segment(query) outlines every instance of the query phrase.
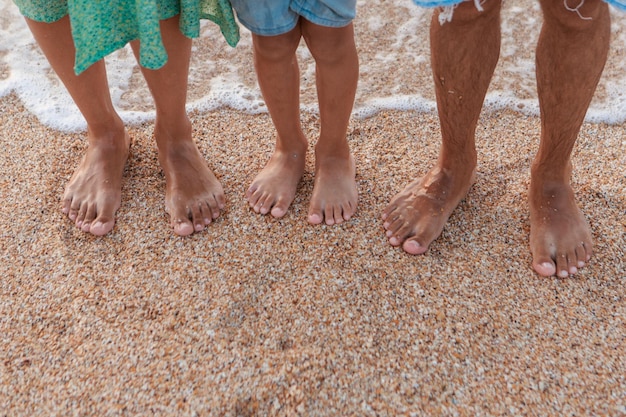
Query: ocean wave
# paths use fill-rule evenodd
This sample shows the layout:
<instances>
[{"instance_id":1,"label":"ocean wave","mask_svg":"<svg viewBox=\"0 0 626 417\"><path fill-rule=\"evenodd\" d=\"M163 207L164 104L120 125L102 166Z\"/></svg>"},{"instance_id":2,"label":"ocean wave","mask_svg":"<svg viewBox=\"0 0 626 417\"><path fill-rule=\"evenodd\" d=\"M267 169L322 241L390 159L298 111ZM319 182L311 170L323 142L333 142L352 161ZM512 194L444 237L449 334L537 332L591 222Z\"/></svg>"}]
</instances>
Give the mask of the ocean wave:
<instances>
[{"instance_id":1,"label":"ocean wave","mask_svg":"<svg viewBox=\"0 0 626 417\"><path fill-rule=\"evenodd\" d=\"M431 11L414 6L409 0L366 0L359 0L355 24L360 60L360 77L353 117L369 117L383 110L413 111L431 113L436 111L429 58L428 31ZM63 131L85 130L85 122L63 86L55 75L34 41L23 19L11 0L0 0L0 97L13 93L17 95L28 111L34 114L44 124ZM250 34L243 28L240 44L234 49L225 44L215 24L204 22L200 39L195 40L190 72L188 110L201 112L226 107L249 113L263 113L266 108L257 85L252 59ZM502 16L502 40L501 55L485 103L485 111L507 108L530 115L538 115L535 78L534 45L538 37L541 18L538 1L521 0L514 4L506 2ZM612 42L609 58L595 96L587 115L588 122L619 124L626 122L626 20L619 11L612 9ZM154 120L153 103L130 49L126 47L106 58L107 70L113 102L124 120L131 125ZM315 62L303 45L298 51L302 81L302 106L305 111L316 112ZM522 35L526 42L518 42Z\"/></svg>"}]
</instances>

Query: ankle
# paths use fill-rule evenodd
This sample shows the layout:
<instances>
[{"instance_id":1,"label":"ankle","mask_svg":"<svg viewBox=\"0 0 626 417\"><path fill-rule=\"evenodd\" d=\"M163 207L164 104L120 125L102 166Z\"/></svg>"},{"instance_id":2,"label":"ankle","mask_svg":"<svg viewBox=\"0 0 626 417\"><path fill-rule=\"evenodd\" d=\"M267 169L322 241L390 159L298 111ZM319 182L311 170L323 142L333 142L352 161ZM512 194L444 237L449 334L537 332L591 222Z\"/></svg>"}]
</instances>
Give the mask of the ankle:
<instances>
[{"instance_id":1,"label":"ankle","mask_svg":"<svg viewBox=\"0 0 626 417\"><path fill-rule=\"evenodd\" d=\"M156 142L158 146L165 145L174 141L188 141L192 139L192 127L191 122L188 117L185 115L177 119L164 121L157 118L154 129Z\"/></svg>"},{"instance_id":2,"label":"ankle","mask_svg":"<svg viewBox=\"0 0 626 417\"><path fill-rule=\"evenodd\" d=\"M531 167L531 185L552 184L568 184L570 180L572 168L569 162L564 168L552 163L543 163L535 161Z\"/></svg>"},{"instance_id":3,"label":"ankle","mask_svg":"<svg viewBox=\"0 0 626 417\"><path fill-rule=\"evenodd\" d=\"M284 140L279 136L276 141L275 147L275 151L281 153L300 156L304 157L308 148L308 142L306 138L303 134L298 134L300 135L289 136L290 140Z\"/></svg>"},{"instance_id":4,"label":"ankle","mask_svg":"<svg viewBox=\"0 0 626 417\"><path fill-rule=\"evenodd\" d=\"M477 157L475 152L468 152L453 157L448 155L440 154L437 165L444 171L452 173L455 175L469 175L475 172L477 165Z\"/></svg>"},{"instance_id":5,"label":"ankle","mask_svg":"<svg viewBox=\"0 0 626 417\"><path fill-rule=\"evenodd\" d=\"M315 146L315 154L316 158L329 158L348 159L351 157L351 153L349 145L345 137L340 140L323 140L321 137L318 141Z\"/></svg>"},{"instance_id":6,"label":"ankle","mask_svg":"<svg viewBox=\"0 0 626 417\"><path fill-rule=\"evenodd\" d=\"M88 125L87 132L90 145L100 144L117 145L124 141L125 144L126 130L122 120L119 118L114 118L104 123L93 123Z\"/></svg>"}]
</instances>

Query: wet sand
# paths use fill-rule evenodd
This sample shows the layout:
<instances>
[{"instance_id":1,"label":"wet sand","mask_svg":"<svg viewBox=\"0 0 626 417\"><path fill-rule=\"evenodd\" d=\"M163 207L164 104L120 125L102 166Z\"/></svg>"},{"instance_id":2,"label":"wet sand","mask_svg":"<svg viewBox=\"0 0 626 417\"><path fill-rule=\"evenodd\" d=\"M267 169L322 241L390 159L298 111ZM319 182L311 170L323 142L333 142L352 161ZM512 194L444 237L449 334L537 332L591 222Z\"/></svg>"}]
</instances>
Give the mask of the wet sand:
<instances>
[{"instance_id":1,"label":"wet sand","mask_svg":"<svg viewBox=\"0 0 626 417\"><path fill-rule=\"evenodd\" d=\"M267 115L250 116L230 109L192 116L199 146L225 187L228 202L225 214L204 232L185 238L173 236L163 206L164 181L148 125L130 128L134 142L124 179L122 204L113 233L100 239L78 231L60 212L59 197L85 147L82 135L61 133L42 126L11 96L0 99L2 133L2 244L0 308L0 405L5 415L197 415L402 415L489 415L624 413L626 395L624 278L626 274L626 178L624 174L626 144L622 126L584 124L574 156L576 192L593 231L596 255L577 277L568 279L542 278L533 273L528 245L529 223L526 199L529 164L536 148L539 119L506 111L483 116L478 129L479 163L477 181L427 255L412 257L387 244L379 215L391 196L413 177L424 173L436 158L438 126L435 116L411 112L386 112L350 123L350 141L358 166L359 212L350 222L335 227L307 225L306 213L313 180L311 158L292 209L281 221L254 214L244 200L245 189L272 150L272 125ZM304 125L312 138L317 130L317 117L308 115Z\"/></svg>"}]
</instances>

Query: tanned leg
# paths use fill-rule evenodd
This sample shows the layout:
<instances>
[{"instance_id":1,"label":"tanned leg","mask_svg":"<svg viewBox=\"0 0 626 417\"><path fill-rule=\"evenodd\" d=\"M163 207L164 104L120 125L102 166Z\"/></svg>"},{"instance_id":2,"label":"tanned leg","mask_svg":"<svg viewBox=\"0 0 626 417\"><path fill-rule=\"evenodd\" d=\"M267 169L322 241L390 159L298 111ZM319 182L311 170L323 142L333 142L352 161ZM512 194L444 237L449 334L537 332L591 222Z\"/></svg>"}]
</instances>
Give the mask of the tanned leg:
<instances>
[{"instance_id":1,"label":"tanned leg","mask_svg":"<svg viewBox=\"0 0 626 417\"><path fill-rule=\"evenodd\" d=\"M306 152L309 143L301 130L299 102L299 70L295 52L301 39L301 28L299 23L293 30L285 34L274 36L265 36L253 35L254 59L259 85L277 132L275 149L269 161L253 181L246 194L249 203L255 212L263 214L271 213L274 217L279 218L285 215L295 196L297 186L304 172Z\"/></svg>"},{"instance_id":2,"label":"tanned leg","mask_svg":"<svg viewBox=\"0 0 626 417\"><path fill-rule=\"evenodd\" d=\"M531 222L530 244L533 257L533 267L540 275L566 277L577 272L591 258L592 246L590 231L584 217L576 204L570 181L572 168L570 156L581 125L605 64L609 47L610 27L610 18L607 4L599 0L586 0L577 12L567 10L561 1L542 0L544 21L537 49L537 80L542 122L541 143L531 171L531 184L529 193Z\"/></svg>"},{"instance_id":3,"label":"tanned leg","mask_svg":"<svg viewBox=\"0 0 626 417\"><path fill-rule=\"evenodd\" d=\"M168 55L168 62L159 70L141 69L154 99L156 108L155 136L161 166L164 171L166 180L165 208L170 215L173 231L179 235L188 235L202 230L218 216L225 205L225 200L222 186L208 166L192 138L192 127L185 108L188 82L188 75L191 47L191 41L179 31L179 16L161 21L162 38ZM137 55L139 46L137 42L132 42L133 49Z\"/></svg>"},{"instance_id":4,"label":"tanned leg","mask_svg":"<svg viewBox=\"0 0 626 417\"><path fill-rule=\"evenodd\" d=\"M130 141L122 122L114 109L111 101L104 62L100 60L78 76L74 72L75 49L68 15L53 23L43 23L26 19L28 26L52 67L63 83L86 120L88 127L88 148L83 158L66 187L62 200L62 210L82 231L103 236L113 228L115 221L115 214L120 205L122 177L129 150Z\"/></svg>"},{"instance_id":5,"label":"tanned leg","mask_svg":"<svg viewBox=\"0 0 626 417\"><path fill-rule=\"evenodd\" d=\"M431 242L439 236L450 215L467 193L473 182L476 165L475 130L486 92L499 56L500 40L500 1L492 0L484 3L484 12L477 11L473 2L463 2L454 11L452 21L441 25L438 20L438 12L434 14L431 24L431 58L442 137L442 142L437 163L424 177L416 179L392 199L382 215L387 236L391 245L396 246L402 245L405 252L412 254L425 253Z\"/></svg>"},{"instance_id":6,"label":"tanned leg","mask_svg":"<svg viewBox=\"0 0 626 417\"><path fill-rule=\"evenodd\" d=\"M352 23L344 27L338 28L323 27L302 19L302 34L316 62L316 81L319 101L321 126L319 139L315 148L316 161L315 166L315 182L309 210L308 220L312 225L324 222L329 225L341 223L351 218L357 208L358 194L355 179L355 166L347 140L347 130L356 92L358 76L358 58L354 40L354 31Z\"/></svg>"}]
</instances>

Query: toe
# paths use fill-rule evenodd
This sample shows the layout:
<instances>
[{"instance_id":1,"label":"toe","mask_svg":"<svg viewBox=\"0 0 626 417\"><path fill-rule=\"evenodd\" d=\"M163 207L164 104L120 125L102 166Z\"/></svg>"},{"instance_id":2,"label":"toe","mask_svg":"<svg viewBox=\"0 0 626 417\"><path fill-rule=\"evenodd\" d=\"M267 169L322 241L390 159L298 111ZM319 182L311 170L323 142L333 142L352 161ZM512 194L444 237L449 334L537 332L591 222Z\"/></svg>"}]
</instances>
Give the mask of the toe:
<instances>
[{"instance_id":1,"label":"toe","mask_svg":"<svg viewBox=\"0 0 626 417\"><path fill-rule=\"evenodd\" d=\"M328 225L332 225L335 223L334 218L334 211L333 207L326 206L323 211L324 213L324 219L326 224Z\"/></svg>"},{"instance_id":2,"label":"toe","mask_svg":"<svg viewBox=\"0 0 626 417\"><path fill-rule=\"evenodd\" d=\"M77 227L82 228L82 225L84 221L88 208L89 207L87 203L82 203L76 215L75 223Z\"/></svg>"},{"instance_id":3,"label":"toe","mask_svg":"<svg viewBox=\"0 0 626 417\"><path fill-rule=\"evenodd\" d=\"M284 216L286 213L290 204L291 203L287 201L282 198L279 198L277 202L275 203L270 212L272 216L276 218L280 218Z\"/></svg>"},{"instance_id":4,"label":"toe","mask_svg":"<svg viewBox=\"0 0 626 417\"><path fill-rule=\"evenodd\" d=\"M204 203L200 205L200 207L201 215L205 226L210 224L213 220L216 217L213 217L213 211L211 207L208 203Z\"/></svg>"},{"instance_id":5,"label":"toe","mask_svg":"<svg viewBox=\"0 0 626 417\"><path fill-rule=\"evenodd\" d=\"M348 220L353 216L356 211L356 206L351 203L349 203L344 207L343 208L343 219L347 221Z\"/></svg>"},{"instance_id":6,"label":"toe","mask_svg":"<svg viewBox=\"0 0 626 417\"><path fill-rule=\"evenodd\" d=\"M554 254L556 251L556 245L549 241L539 245L531 245L531 248L533 256L533 269L540 275L546 277L557 275L557 267Z\"/></svg>"},{"instance_id":7,"label":"toe","mask_svg":"<svg viewBox=\"0 0 626 417\"><path fill-rule=\"evenodd\" d=\"M383 212L381 218L382 216L383 221L385 221L389 218L393 216L394 211L396 210L396 206L392 205L388 205Z\"/></svg>"},{"instance_id":8,"label":"toe","mask_svg":"<svg viewBox=\"0 0 626 417\"><path fill-rule=\"evenodd\" d=\"M87 222L90 223L94 221L97 215L97 211L96 204L89 204L86 209L85 216L83 222Z\"/></svg>"},{"instance_id":9,"label":"toe","mask_svg":"<svg viewBox=\"0 0 626 417\"><path fill-rule=\"evenodd\" d=\"M569 276L568 262L568 258L566 253L561 252L557 254L556 259L556 272L557 276L561 278L565 278Z\"/></svg>"},{"instance_id":10,"label":"toe","mask_svg":"<svg viewBox=\"0 0 626 417\"><path fill-rule=\"evenodd\" d=\"M408 253L413 255L417 255L422 254L426 252L428 248L428 246L423 246L414 238L410 238L406 240L405 240L403 244L402 245L403 250Z\"/></svg>"},{"instance_id":11,"label":"toe","mask_svg":"<svg viewBox=\"0 0 626 417\"><path fill-rule=\"evenodd\" d=\"M258 188L254 185L251 185L246 192L245 196L252 204L254 197L257 193Z\"/></svg>"},{"instance_id":12,"label":"toe","mask_svg":"<svg viewBox=\"0 0 626 417\"><path fill-rule=\"evenodd\" d=\"M577 246L575 250L576 258L576 267L581 268L585 266L586 262L589 258L588 258L584 244L585 243L582 243Z\"/></svg>"},{"instance_id":13,"label":"toe","mask_svg":"<svg viewBox=\"0 0 626 417\"><path fill-rule=\"evenodd\" d=\"M72 201L68 212L68 217L71 221L75 222L78 217L78 215L80 208L80 203L76 201Z\"/></svg>"},{"instance_id":14,"label":"toe","mask_svg":"<svg viewBox=\"0 0 626 417\"><path fill-rule=\"evenodd\" d=\"M194 231L194 227L191 222L178 219L178 220L173 221L173 227L175 234L179 235L180 236L187 236L193 233Z\"/></svg>"},{"instance_id":15,"label":"toe","mask_svg":"<svg viewBox=\"0 0 626 417\"><path fill-rule=\"evenodd\" d=\"M323 216L319 213L313 213L308 215L308 222L311 224L316 225L321 224L323 220Z\"/></svg>"},{"instance_id":16,"label":"toe","mask_svg":"<svg viewBox=\"0 0 626 417\"><path fill-rule=\"evenodd\" d=\"M539 275L547 277L552 276L556 274L556 267L554 263L551 259L542 259L533 264L533 268Z\"/></svg>"},{"instance_id":17,"label":"toe","mask_svg":"<svg viewBox=\"0 0 626 417\"><path fill-rule=\"evenodd\" d=\"M308 219L308 223L316 225L322 223L324 219L324 215L323 215L321 206L317 205L312 202L309 209Z\"/></svg>"},{"instance_id":18,"label":"toe","mask_svg":"<svg viewBox=\"0 0 626 417\"><path fill-rule=\"evenodd\" d=\"M253 191L252 190L251 188L246 194L246 199L247 199L250 206L254 209L257 203L260 196L256 191L257 190Z\"/></svg>"},{"instance_id":19,"label":"toe","mask_svg":"<svg viewBox=\"0 0 626 417\"><path fill-rule=\"evenodd\" d=\"M101 236L106 234L112 230L114 226L114 219L105 220L103 219L97 219L90 225L89 232L90 233L97 236Z\"/></svg>"},{"instance_id":20,"label":"toe","mask_svg":"<svg viewBox=\"0 0 626 417\"><path fill-rule=\"evenodd\" d=\"M333 212L334 225L335 224L340 224L344 222L343 214L341 206L335 206Z\"/></svg>"},{"instance_id":21,"label":"toe","mask_svg":"<svg viewBox=\"0 0 626 417\"><path fill-rule=\"evenodd\" d=\"M224 207L224 201L220 201L219 196L213 196L207 201L206 205L208 206L205 211L205 216L209 215L209 219L215 219L219 217L221 211Z\"/></svg>"},{"instance_id":22,"label":"toe","mask_svg":"<svg viewBox=\"0 0 626 417\"><path fill-rule=\"evenodd\" d=\"M569 274L572 275L576 274L578 271L577 264L578 266L578 259L576 255L575 249L570 253L568 254L567 259L568 264L567 265L567 269Z\"/></svg>"},{"instance_id":23,"label":"toe","mask_svg":"<svg viewBox=\"0 0 626 417\"><path fill-rule=\"evenodd\" d=\"M204 217L200 204L194 204L191 208L191 220L193 224L194 230L198 232L204 230L205 226Z\"/></svg>"},{"instance_id":24,"label":"toe","mask_svg":"<svg viewBox=\"0 0 626 417\"><path fill-rule=\"evenodd\" d=\"M82 231L87 232L89 232L91 226L95 219L97 214L96 209L96 205L94 204L90 204L87 208L85 214L85 215L82 221L81 227Z\"/></svg>"},{"instance_id":25,"label":"toe","mask_svg":"<svg viewBox=\"0 0 626 417\"><path fill-rule=\"evenodd\" d=\"M589 243L583 242L582 245L585 253L584 258L583 258L585 262L588 262L590 260L593 253L593 250L591 242L589 240Z\"/></svg>"},{"instance_id":26,"label":"toe","mask_svg":"<svg viewBox=\"0 0 626 417\"><path fill-rule=\"evenodd\" d=\"M188 215L185 211L177 210L173 212L171 218L171 223L175 233L181 236L186 236L192 234L194 231L194 224L189 220Z\"/></svg>"},{"instance_id":27,"label":"toe","mask_svg":"<svg viewBox=\"0 0 626 417\"><path fill-rule=\"evenodd\" d=\"M62 202L61 203L61 209L63 214L69 215L71 209L71 205L72 201L71 198L63 198Z\"/></svg>"},{"instance_id":28,"label":"toe","mask_svg":"<svg viewBox=\"0 0 626 417\"><path fill-rule=\"evenodd\" d=\"M266 214L271 210L271 202L270 197L268 194L264 193L259 199L256 204L254 208L255 212L265 215Z\"/></svg>"}]
</instances>

